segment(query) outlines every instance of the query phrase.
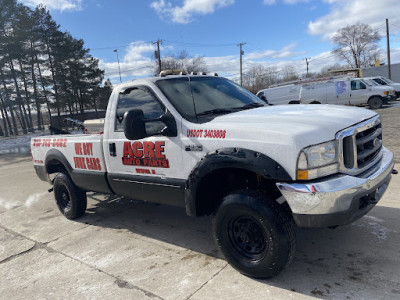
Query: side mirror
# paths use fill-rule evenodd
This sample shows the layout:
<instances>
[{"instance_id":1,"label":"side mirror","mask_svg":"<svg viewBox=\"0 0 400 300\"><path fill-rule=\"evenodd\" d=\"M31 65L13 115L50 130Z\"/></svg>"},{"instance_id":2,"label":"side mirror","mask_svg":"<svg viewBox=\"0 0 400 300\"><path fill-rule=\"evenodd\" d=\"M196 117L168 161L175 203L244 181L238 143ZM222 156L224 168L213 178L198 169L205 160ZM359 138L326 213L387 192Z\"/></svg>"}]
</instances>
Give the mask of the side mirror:
<instances>
[{"instance_id":1,"label":"side mirror","mask_svg":"<svg viewBox=\"0 0 400 300\"><path fill-rule=\"evenodd\" d=\"M143 110L139 109L132 109L134 110L127 111L124 115L125 124L124 125L124 133L126 138L130 140L137 140L142 139L149 136L161 135L170 137L177 136L177 127L176 122L174 118L171 113L167 111L166 113L159 118L145 120ZM156 129L152 128L152 127L161 121L165 126L162 130L157 128L157 126L154 126ZM149 132L147 132L146 127L146 123L149 123L150 127Z\"/></svg>"},{"instance_id":2,"label":"side mirror","mask_svg":"<svg viewBox=\"0 0 400 300\"><path fill-rule=\"evenodd\" d=\"M146 133L144 115L143 111L139 109L134 109L126 112L125 111L124 118L125 122L124 127L124 132L127 139L131 140L135 140L142 139L146 137Z\"/></svg>"},{"instance_id":3,"label":"side mirror","mask_svg":"<svg viewBox=\"0 0 400 300\"><path fill-rule=\"evenodd\" d=\"M267 99L265 95L261 95L263 96L258 97L265 102L267 101Z\"/></svg>"}]
</instances>

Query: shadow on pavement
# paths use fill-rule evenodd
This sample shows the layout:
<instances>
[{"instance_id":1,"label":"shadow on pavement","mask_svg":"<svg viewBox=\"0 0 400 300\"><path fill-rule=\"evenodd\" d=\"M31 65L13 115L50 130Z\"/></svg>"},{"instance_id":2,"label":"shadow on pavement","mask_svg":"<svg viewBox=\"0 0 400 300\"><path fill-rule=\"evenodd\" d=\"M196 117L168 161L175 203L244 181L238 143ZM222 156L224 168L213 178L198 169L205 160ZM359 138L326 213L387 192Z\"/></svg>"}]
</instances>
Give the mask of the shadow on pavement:
<instances>
[{"instance_id":1,"label":"shadow on pavement","mask_svg":"<svg viewBox=\"0 0 400 300\"><path fill-rule=\"evenodd\" d=\"M307 295L330 298L334 294L335 298L342 293L345 299L350 292L355 297L372 296L384 287L390 297L400 296L400 288L398 288L400 263L398 259L400 246L398 232L393 228L400 228L400 222L398 218L399 210L388 207L377 206L367 215L353 224L332 229L297 229L297 250L294 260L280 275L275 278L267 280L254 280L260 283ZM133 233L205 254L217 258L222 258L215 245L212 237L211 222L211 217L193 218L187 216L184 209L162 205L142 202L118 197L108 196L105 201L100 200L105 196L97 194L87 194L93 204L88 209L88 214L99 214L106 218L98 222L90 223L95 226L119 229L127 229Z\"/></svg>"}]
</instances>

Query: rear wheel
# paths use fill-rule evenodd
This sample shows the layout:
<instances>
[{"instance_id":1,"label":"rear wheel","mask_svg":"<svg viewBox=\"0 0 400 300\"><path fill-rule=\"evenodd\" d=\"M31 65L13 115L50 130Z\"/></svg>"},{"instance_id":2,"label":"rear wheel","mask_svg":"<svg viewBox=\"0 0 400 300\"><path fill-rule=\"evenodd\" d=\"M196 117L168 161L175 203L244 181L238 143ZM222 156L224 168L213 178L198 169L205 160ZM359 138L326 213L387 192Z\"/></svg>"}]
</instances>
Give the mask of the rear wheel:
<instances>
[{"instance_id":1,"label":"rear wheel","mask_svg":"<svg viewBox=\"0 0 400 300\"><path fill-rule=\"evenodd\" d=\"M87 205L87 201L86 192L77 187L72 181L69 176L63 173L58 173L55 178L53 183L54 195L57 205L60 211L65 217L69 219L73 219L77 218L81 216L85 213Z\"/></svg>"},{"instance_id":2,"label":"rear wheel","mask_svg":"<svg viewBox=\"0 0 400 300\"><path fill-rule=\"evenodd\" d=\"M213 220L213 224L214 238L219 249L231 265L240 272L248 276L259 278L268 278L276 276L289 264L293 257L295 252L295 235L293 223L284 210L275 202L266 198L262 193L248 190L241 190L232 193L225 197Z\"/></svg>"},{"instance_id":3,"label":"rear wheel","mask_svg":"<svg viewBox=\"0 0 400 300\"><path fill-rule=\"evenodd\" d=\"M369 99L368 104L371 109L378 109L382 107L382 99L379 97L371 97L373 98Z\"/></svg>"}]
</instances>

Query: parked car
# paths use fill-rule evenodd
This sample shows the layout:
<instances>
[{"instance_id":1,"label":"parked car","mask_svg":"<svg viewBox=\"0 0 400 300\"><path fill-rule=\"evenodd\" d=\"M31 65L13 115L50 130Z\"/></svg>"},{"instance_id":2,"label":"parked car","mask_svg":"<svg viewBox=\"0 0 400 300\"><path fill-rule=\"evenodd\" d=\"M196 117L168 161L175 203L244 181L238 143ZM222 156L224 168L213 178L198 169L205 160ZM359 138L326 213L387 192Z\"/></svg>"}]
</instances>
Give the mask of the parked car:
<instances>
[{"instance_id":1,"label":"parked car","mask_svg":"<svg viewBox=\"0 0 400 300\"><path fill-rule=\"evenodd\" d=\"M385 77L381 76L378 76L374 77L367 77L367 79L370 79L379 84L379 85L388 86L392 87L395 92L395 99L400 98L400 83L393 82L393 81Z\"/></svg>"},{"instance_id":2,"label":"parked car","mask_svg":"<svg viewBox=\"0 0 400 300\"><path fill-rule=\"evenodd\" d=\"M367 105L372 109L376 109L381 107L383 103L385 103L391 99L391 95L394 95L392 90L382 86L378 86L363 79L357 78L339 78L325 81L316 81L302 84L302 87L300 91L300 102L303 104L327 104L350 105Z\"/></svg>"}]
</instances>

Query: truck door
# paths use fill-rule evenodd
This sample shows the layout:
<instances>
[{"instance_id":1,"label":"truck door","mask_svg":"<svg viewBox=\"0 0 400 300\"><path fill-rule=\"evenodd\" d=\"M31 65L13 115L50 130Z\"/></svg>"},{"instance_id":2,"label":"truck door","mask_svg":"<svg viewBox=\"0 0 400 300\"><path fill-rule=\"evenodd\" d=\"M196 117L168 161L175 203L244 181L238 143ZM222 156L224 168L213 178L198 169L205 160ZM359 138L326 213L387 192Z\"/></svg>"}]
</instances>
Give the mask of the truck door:
<instances>
[{"instance_id":1,"label":"truck door","mask_svg":"<svg viewBox=\"0 0 400 300\"><path fill-rule=\"evenodd\" d=\"M351 105L355 105L366 104L368 99L367 94L367 87L364 83L359 80L354 79L356 80L351 80L350 102Z\"/></svg>"},{"instance_id":2,"label":"truck door","mask_svg":"<svg viewBox=\"0 0 400 300\"><path fill-rule=\"evenodd\" d=\"M180 206L184 205L183 195L185 180L180 179L182 164L181 142L179 136L181 119L175 119L179 133L174 137L167 137L160 134L139 140L128 140L124 133L124 113L132 109L143 109L145 119L155 119L165 114L166 108L149 86L132 86L119 93L117 103L111 108L107 117L108 127L107 137L103 143L108 172L109 184L116 194L134 199L170 204ZM146 132L160 132L166 125L160 121L146 123Z\"/></svg>"}]
</instances>

